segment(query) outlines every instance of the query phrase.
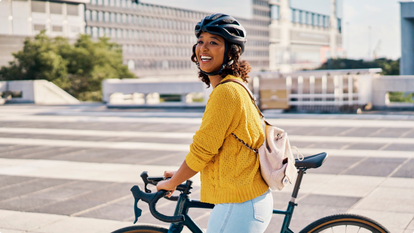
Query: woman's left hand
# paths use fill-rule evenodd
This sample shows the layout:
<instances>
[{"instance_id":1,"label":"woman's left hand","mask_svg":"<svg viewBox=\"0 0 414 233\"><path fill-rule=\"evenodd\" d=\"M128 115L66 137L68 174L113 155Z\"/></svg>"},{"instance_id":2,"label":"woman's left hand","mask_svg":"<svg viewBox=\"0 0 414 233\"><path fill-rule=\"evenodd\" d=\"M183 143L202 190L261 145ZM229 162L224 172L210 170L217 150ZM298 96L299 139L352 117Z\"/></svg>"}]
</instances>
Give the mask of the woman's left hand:
<instances>
[{"instance_id":1,"label":"woman's left hand","mask_svg":"<svg viewBox=\"0 0 414 233\"><path fill-rule=\"evenodd\" d=\"M171 184L170 180L166 180L158 182L157 187L156 185L157 191L164 190L170 191L169 192L169 194L168 192L167 197L171 197L177 186L175 186L172 184Z\"/></svg>"}]
</instances>

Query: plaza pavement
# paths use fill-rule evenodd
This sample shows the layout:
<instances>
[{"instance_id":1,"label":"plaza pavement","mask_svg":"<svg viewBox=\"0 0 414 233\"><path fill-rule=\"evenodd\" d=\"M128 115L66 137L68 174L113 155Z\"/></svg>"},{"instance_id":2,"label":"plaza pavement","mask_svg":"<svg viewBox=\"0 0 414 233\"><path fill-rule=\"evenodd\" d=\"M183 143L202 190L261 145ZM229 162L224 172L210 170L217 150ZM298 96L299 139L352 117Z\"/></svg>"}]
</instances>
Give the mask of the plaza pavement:
<instances>
[{"instance_id":1,"label":"plaza pavement","mask_svg":"<svg viewBox=\"0 0 414 233\"><path fill-rule=\"evenodd\" d=\"M129 189L136 184L143 186L139 175L144 170L155 176L162 175L164 170L177 169L187 153L194 133L201 123L202 110L176 109L147 109L125 110L107 109L101 105L57 106L5 105L0 107L0 233L31 232L71 233L108 232L133 224L133 199ZM360 214L377 220L394 233L414 233L414 114L367 114L363 115L319 114L285 114L269 111L264 113L269 121L287 131L293 145L297 146L305 156L325 151L330 155L322 168L308 170L303 180L291 227L296 232L320 217L344 212ZM284 209L289 200L293 185L280 192L273 192L274 208ZM190 214L202 228L206 228L210 210L190 210ZM169 226L154 219L144 205L139 203L144 212L138 223ZM161 200L159 210L166 214L174 212L174 202ZM279 232L282 217L274 216L267 232ZM192 198L199 198L199 176L192 178L194 185Z\"/></svg>"}]
</instances>

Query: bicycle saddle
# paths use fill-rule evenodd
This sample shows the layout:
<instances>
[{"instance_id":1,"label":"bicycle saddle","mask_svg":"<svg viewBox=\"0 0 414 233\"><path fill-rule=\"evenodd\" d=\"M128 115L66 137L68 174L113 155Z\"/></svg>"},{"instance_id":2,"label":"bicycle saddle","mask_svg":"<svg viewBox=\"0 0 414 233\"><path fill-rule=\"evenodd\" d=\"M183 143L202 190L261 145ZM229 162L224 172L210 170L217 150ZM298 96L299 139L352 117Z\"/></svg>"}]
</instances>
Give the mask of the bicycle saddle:
<instances>
[{"instance_id":1,"label":"bicycle saddle","mask_svg":"<svg viewBox=\"0 0 414 233\"><path fill-rule=\"evenodd\" d=\"M295 161L295 166L298 168L306 168L304 169L312 168L316 168L320 167L328 156L328 154L324 152L318 154L305 157L302 161L299 161L297 158Z\"/></svg>"}]
</instances>

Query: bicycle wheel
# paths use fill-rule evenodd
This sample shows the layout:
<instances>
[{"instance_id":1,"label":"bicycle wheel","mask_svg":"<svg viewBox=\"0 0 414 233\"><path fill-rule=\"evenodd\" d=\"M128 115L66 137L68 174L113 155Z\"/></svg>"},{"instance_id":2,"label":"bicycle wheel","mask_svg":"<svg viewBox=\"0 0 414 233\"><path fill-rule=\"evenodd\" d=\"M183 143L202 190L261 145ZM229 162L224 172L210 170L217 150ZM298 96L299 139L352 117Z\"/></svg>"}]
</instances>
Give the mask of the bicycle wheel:
<instances>
[{"instance_id":1,"label":"bicycle wheel","mask_svg":"<svg viewBox=\"0 0 414 233\"><path fill-rule=\"evenodd\" d=\"M390 233L387 229L380 224L373 220L363 216L351 214L339 214L325 217L315 221L304 228L300 233L321 233L325 232L334 233L370 233Z\"/></svg>"},{"instance_id":2,"label":"bicycle wheel","mask_svg":"<svg viewBox=\"0 0 414 233\"><path fill-rule=\"evenodd\" d=\"M163 227L154 226L146 225L141 225L137 226L131 226L116 230L117 231L111 232L114 233L168 233L168 229L167 229Z\"/></svg>"}]
</instances>

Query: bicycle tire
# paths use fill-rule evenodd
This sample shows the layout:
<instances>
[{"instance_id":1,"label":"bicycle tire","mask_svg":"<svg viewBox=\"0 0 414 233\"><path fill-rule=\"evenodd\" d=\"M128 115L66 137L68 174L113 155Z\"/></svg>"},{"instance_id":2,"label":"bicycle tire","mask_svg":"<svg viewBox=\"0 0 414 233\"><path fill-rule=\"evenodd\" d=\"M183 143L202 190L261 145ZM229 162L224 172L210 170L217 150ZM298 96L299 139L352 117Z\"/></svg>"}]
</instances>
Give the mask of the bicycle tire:
<instances>
[{"instance_id":1,"label":"bicycle tire","mask_svg":"<svg viewBox=\"0 0 414 233\"><path fill-rule=\"evenodd\" d=\"M311 233L334 232L350 232L347 230L357 229L359 230L364 229L363 233L364 232L381 233L390 233L387 229L377 222L369 218L363 216L352 214L339 214L325 217L315 221L304 228L300 233ZM360 231L350 231L353 232L362 232ZM336 229L336 231L333 230Z\"/></svg>"},{"instance_id":2,"label":"bicycle tire","mask_svg":"<svg viewBox=\"0 0 414 233\"><path fill-rule=\"evenodd\" d=\"M112 232L113 233L168 233L168 229L163 227L147 225L141 225L137 226L131 226L123 228L117 230Z\"/></svg>"}]
</instances>

